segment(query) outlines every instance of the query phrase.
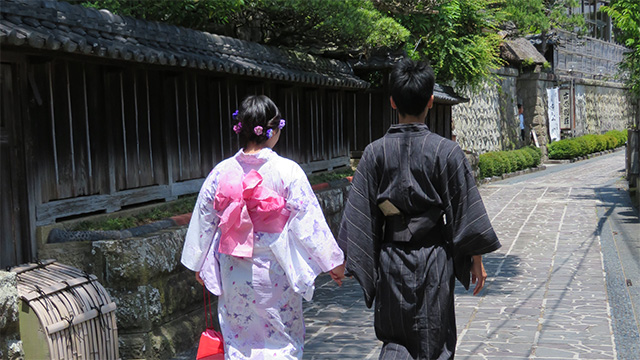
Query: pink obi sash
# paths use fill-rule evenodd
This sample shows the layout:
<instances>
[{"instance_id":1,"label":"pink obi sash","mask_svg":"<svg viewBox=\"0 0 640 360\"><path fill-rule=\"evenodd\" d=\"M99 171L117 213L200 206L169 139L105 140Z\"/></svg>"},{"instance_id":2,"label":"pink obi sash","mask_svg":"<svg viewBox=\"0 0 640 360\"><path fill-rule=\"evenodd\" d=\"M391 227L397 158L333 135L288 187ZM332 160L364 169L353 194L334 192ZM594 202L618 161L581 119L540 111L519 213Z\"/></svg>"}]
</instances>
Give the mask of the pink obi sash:
<instances>
[{"instance_id":1,"label":"pink obi sash","mask_svg":"<svg viewBox=\"0 0 640 360\"><path fill-rule=\"evenodd\" d=\"M254 232L281 233L291 213L285 207L285 199L272 190L262 186L263 179L257 171L251 170L239 184L237 175L227 175L222 178L217 189L214 201L214 207L220 219L219 226L221 235L218 252L238 257L252 257L253 252Z\"/></svg>"}]
</instances>

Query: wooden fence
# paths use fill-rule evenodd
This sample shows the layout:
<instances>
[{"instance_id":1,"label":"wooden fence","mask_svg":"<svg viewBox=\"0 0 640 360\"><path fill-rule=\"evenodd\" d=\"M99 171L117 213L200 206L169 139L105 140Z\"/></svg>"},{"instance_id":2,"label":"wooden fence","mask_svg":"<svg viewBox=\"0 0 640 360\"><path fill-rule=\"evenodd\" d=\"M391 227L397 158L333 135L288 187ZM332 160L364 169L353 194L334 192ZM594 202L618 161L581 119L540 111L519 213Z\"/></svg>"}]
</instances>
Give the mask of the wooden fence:
<instances>
[{"instance_id":1,"label":"wooden fence","mask_svg":"<svg viewBox=\"0 0 640 360\"><path fill-rule=\"evenodd\" d=\"M232 131L233 122L231 115L247 94L264 94L274 98L288 124L275 151L296 161L309 173L347 165L349 161L348 124L353 124L355 93L339 89L302 87L287 83L256 81L250 78L235 78L202 71L171 71L145 66L114 66L109 64L84 62L71 59L33 60L28 63L29 95L30 100L27 137L32 136L34 146L31 152L36 193L34 197L36 225L43 225L71 217L95 213L112 212L129 206L156 201L171 200L183 195L197 192L211 168L221 160L234 154L239 148L238 138Z\"/></svg>"}]
</instances>

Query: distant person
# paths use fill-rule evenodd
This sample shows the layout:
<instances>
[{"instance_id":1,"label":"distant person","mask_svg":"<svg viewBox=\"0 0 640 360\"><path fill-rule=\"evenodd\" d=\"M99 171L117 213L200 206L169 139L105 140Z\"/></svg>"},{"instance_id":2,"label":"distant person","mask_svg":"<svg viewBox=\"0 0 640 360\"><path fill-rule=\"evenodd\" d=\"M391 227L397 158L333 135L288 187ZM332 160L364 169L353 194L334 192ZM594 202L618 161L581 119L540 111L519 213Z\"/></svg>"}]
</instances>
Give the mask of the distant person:
<instances>
[{"instance_id":1,"label":"distant person","mask_svg":"<svg viewBox=\"0 0 640 360\"><path fill-rule=\"evenodd\" d=\"M520 131L521 137L521 139L524 143L525 139L525 128L524 124L523 105L520 103L517 104L518 110L518 115Z\"/></svg>"},{"instance_id":2,"label":"distant person","mask_svg":"<svg viewBox=\"0 0 640 360\"><path fill-rule=\"evenodd\" d=\"M275 104L267 96L249 96L242 103L240 110L233 115L238 121L234 128L246 145L233 156L217 164L206 179L200 191L187 232L181 260L186 267L196 272L196 279L218 297L218 317L224 341L226 359L302 359L305 334L301 299L310 300L313 294L315 277L322 272L330 272L333 279L339 284L344 276L344 256L327 225L320 206L303 170L295 162L277 155L272 149L278 140L285 122Z\"/></svg>"},{"instance_id":3,"label":"distant person","mask_svg":"<svg viewBox=\"0 0 640 360\"><path fill-rule=\"evenodd\" d=\"M362 285L367 308L375 302L374 325L377 338L383 342L380 359L449 359L454 357L456 334L454 307L454 288L456 276L468 290L471 281L476 284L473 294L478 294L484 285L486 277L481 255L496 250L501 246L492 227L474 180L473 174L463 152L456 143L431 132L423 121L433 104L434 75L431 68L426 64L405 59L398 63L390 73L391 107L398 110L399 124L391 126L384 137L368 145L365 149L354 176L338 238L338 242L347 255L346 268Z\"/></svg>"}]
</instances>

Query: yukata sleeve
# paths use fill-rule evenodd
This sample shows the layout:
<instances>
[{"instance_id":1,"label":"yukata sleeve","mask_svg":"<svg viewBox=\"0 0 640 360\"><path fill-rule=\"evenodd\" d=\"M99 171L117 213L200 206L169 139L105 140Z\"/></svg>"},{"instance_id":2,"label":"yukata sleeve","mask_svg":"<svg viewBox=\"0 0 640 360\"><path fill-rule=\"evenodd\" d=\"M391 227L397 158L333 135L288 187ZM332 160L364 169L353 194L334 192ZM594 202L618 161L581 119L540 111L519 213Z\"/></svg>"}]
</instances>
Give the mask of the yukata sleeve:
<instances>
[{"instance_id":1,"label":"yukata sleeve","mask_svg":"<svg viewBox=\"0 0 640 360\"><path fill-rule=\"evenodd\" d=\"M344 263L344 255L337 243L325 219L317 198L303 170L296 164L292 164L290 176L286 181L286 208L292 212L278 240L272 244L271 248L279 262L283 267L294 290L299 293L307 300L311 300L314 289L314 280L321 272L327 272Z\"/></svg>"},{"instance_id":2,"label":"yukata sleeve","mask_svg":"<svg viewBox=\"0 0 640 360\"><path fill-rule=\"evenodd\" d=\"M191 218L185 239L181 260L183 265L193 271L200 271L211 246L217 230L219 219L216 212L213 207L213 202L216 191L217 185L218 172L214 169L209 175L203 184L199 193Z\"/></svg>"},{"instance_id":3,"label":"yukata sleeve","mask_svg":"<svg viewBox=\"0 0 640 360\"><path fill-rule=\"evenodd\" d=\"M440 172L439 179L443 190L442 197L445 205L446 227L453 250L455 274L459 281L468 289L470 284L470 268L472 255L480 255L494 251L502 247L492 226L474 179L470 166L462 150L456 145L451 147L449 153L443 153L441 158L446 159Z\"/></svg>"},{"instance_id":4,"label":"yukata sleeve","mask_svg":"<svg viewBox=\"0 0 640 360\"><path fill-rule=\"evenodd\" d=\"M347 256L346 267L347 271L353 275L362 287L367 307L371 307L375 298L378 270L378 261L380 249L380 240L384 217L377 203L378 178L376 173L375 158L370 146L364 151L353 178L351 188L345 208L338 236L338 243Z\"/></svg>"}]
</instances>

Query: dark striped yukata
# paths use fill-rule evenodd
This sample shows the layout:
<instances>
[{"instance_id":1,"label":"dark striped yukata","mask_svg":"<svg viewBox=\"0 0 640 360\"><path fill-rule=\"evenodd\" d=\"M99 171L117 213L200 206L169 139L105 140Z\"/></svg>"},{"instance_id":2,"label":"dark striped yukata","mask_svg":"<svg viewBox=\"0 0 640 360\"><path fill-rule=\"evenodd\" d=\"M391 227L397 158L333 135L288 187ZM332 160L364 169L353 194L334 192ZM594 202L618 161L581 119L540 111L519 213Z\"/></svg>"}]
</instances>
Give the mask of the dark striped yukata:
<instances>
[{"instance_id":1,"label":"dark striped yukata","mask_svg":"<svg viewBox=\"0 0 640 360\"><path fill-rule=\"evenodd\" d=\"M377 337L384 343L379 359L453 359L456 342L456 331L453 298L455 277L468 289L470 284L471 256L495 251L500 245L486 212L469 165L463 152L456 143L431 132L425 124L393 124L384 137L366 146L354 177L337 240L347 256L347 271L359 281L363 289L367 307L371 307L375 301L375 329ZM380 206L390 202L399 211L383 213Z\"/></svg>"}]
</instances>

